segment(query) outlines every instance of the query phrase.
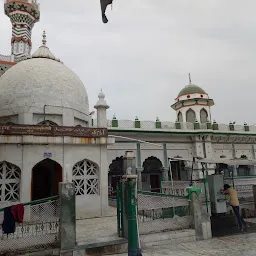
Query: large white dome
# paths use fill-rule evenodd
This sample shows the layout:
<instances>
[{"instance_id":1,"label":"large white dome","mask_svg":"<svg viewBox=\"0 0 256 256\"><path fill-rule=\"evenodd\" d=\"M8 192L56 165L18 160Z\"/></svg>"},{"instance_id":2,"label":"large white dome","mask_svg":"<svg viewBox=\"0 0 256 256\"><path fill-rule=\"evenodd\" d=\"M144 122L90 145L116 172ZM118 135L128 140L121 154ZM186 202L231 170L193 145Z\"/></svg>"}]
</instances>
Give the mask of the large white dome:
<instances>
[{"instance_id":1,"label":"large white dome","mask_svg":"<svg viewBox=\"0 0 256 256\"><path fill-rule=\"evenodd\" d=\"M63 106L63 108L70 108L75 109L84 113L89 114L89 108L87 92L82 82L76 74L60 62L49 58L37 57L20 62L8 70L0 79L0 107L1 115L8 113L10 115L21 113L43 113L44 105L55 106Z\"/></svg>"}]
</instances>

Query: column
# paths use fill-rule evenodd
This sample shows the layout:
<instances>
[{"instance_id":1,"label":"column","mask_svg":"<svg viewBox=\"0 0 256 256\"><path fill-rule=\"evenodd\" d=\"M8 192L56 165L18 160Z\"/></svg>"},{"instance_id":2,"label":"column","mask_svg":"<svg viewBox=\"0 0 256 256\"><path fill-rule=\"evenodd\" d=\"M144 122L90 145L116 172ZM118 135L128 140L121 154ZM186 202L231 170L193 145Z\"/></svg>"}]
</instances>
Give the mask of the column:
<instances>
[{"instance_id":1,"label":"column","mask_svg":"<svg viewBox=\"0 0 256 256\"><path fill-rule=\"evenodd\" d=\"M76 244L76 221L75 200L75 188L73 183L65 182L59 183L60 208L60 246L61 254L59 255L64 255L66 254L61 252L63 251L72 250L75 248Z\"/></svg>"},{"instance_id":2,"label":"column","mask_svg":"<svg viewBox=\"0 0 256 256\"><path fill-rule=\"evenodd\" d=\"M165 181L169 181L169 164L168 160L167 147L166 143L163 143L163 148L164 162L164 166L162 170L162 180Z\"/></svg>"},{"instance_id":3,"label":"column","mask_svg":"<svg viewBox=\"0 0 256 256\"><path fill-rule=\"evenodd\" d=\"M138 183L138 189L141 190L142 190L142 173L143 169L141 159L141 146L140 148L141 144L139 143L137 143L137 167Z\"/></svg>"}]
</instances>

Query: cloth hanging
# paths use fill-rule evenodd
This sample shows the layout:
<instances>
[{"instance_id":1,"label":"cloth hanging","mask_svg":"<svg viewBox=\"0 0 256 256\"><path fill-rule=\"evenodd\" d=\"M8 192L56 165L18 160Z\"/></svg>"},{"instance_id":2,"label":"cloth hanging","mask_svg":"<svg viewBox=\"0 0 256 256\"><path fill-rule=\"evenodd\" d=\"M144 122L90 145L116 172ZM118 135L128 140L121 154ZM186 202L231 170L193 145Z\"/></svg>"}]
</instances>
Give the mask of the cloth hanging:
<instances>
[{"instance_id":1,"label":"cloth hanging","mask_svg":"<svg viewBox=\"0 0 256 256\"><path fill-rule=\"evenodd\" d=\"M15 222L12 212L12 206L8 207L7 206L4 210L4 220L2 224L2 229L4 234L10 234L15 232Z\"/></svg>"},{"instance_id":2,"label":"cloth hanging","mask_svg":"<svg viewBox=\"0 0 256 256\"><path fill-rule=\"evenodd\" d=\"M12 212L15 222L22 223L23 223L24 213L24 205L22 204L16 204L18 205L13 205L12 208Z\"/></svg>"},{"instance_id":3,"label":"cloth hanging","mask_svg":"<svg viewBox=\"0 0 256 256\"><path fill-rule=\"evenodd\" d=\"M112 4L113 0L100 0L101 6L102 15L102 19L103 23L107 23L108 21L108 20L105 14L107 6L111 4Z\"/></svg>"}]
</instances>

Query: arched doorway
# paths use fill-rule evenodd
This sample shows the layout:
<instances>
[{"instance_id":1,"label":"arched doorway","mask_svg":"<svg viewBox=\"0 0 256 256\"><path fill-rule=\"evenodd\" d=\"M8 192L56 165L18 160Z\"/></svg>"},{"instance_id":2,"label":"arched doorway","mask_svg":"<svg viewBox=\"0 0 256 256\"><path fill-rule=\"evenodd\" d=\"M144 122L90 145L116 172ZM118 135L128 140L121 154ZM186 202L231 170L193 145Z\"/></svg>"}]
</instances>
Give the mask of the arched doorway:
<instances>
[{"instance_id":1,"label":"arched doorway","mask_svg":"<svg viewBox=\"0 0 256 256\"><path fill-rule=\"evenodd\" d=\"M45 159L40 162L33 167L32 172L32 176L31 193L31 197L32 201L57 195L58 195L58 185L62 180L62 169L61 165L54 161L50 159Z\"/></svg>"},{"instance_id":2,"label":"arched doorway","mask_svg":"<svg viewBox=\"0 0 256 256\"><path fill-rule=\"evenodd\" d=\"M113 196L117 195L116 194L117 185L124 174L123 167L123 156L119 157L117 157L117 158L113 160L109 167L108 179L109 183L109 195Z\"/></svg>"},{"instance_id":3,"label":"arched doorway","mask_svg":"<svg viewBox=\"0 0 256 256\"><path fill-rule=\"evenodd\" d=\"M149 190L152 192L160 192L161 184L162 167L162 162L157 158L153 156L151 156L145 160L143 164L142 181L142 186L143 190Z\"/></svg>"}]
</instances>

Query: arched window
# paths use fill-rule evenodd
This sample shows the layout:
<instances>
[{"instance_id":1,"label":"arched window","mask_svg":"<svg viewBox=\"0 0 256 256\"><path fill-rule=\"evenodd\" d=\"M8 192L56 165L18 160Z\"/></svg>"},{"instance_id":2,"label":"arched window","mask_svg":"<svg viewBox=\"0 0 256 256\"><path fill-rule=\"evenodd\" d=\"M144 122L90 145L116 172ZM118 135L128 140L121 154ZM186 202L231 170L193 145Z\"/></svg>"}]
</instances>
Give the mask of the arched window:
<instances>
[{"instance_id":1,"label":"arched window","mask_svg":"<svg viewBox=\"0 0 256 256\"><path fill-rule=\"evenodd\" d=\"M99 170L98 166L94 163L88 160L82 160L74 165L73 170L73 182L75 183L75 187L76 195L80 196L81 195L98 195L100 194L99 187Z\"/></svg>"},{"instance_id":2,"label":"arched window","mask_svg":"<svg viewBox=\"0 0 256 256\"><path fill-rule=\"evenodd\" d=\"M202 110L201 108L200 115L200 122L202 123L206 123L208 118L208 114L206 110L203 108Z\"/></svg>"},{"instance_id":3,"label":"arched window","mask_svg":"<svg viewBox=\"0 0 256 256\"><path fill-rule=\"evenodd\" d=\"M39 125L52 126L57 126L59 125L54 122L49 120L45 120L37 124Z\"/></svg>"},{"instance_id":4,"label":"arched window","mask_svg":"<svg viewBox=\"0 0 256 256\"><path fill-rule=\"evenodd\" d=\"M195 121L196 116L194 110L190 109L188 111L187 109L186 116L186 122L194 123Z\"/></svg>"},{"instance_id":5,"label":"arched window","mask_svg":"<svg viewBox=\"0 0 256 256\"><path fill-rule=\"evenodd\" d=\"M19 201L20 197L20 187L21 171L19 167L11 163L4 161L0 163L0 202L9 201Z\"/></svg>"},{"instance_id":6,"label":"arched window","mask_svg":"<svg viewBox=\"0 0 256 256\"><path fill-rule=\"evenodd\" d=\"M183 121L183 117L181 112L179 112L178 115L178 122L182 123Z\"/></svg>"}]
</instances>

